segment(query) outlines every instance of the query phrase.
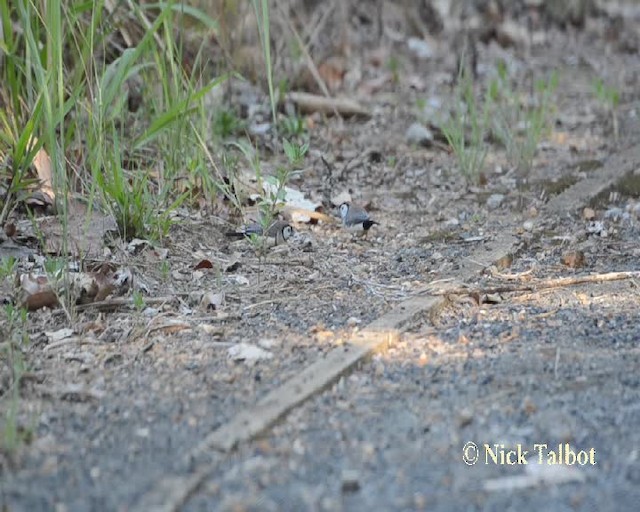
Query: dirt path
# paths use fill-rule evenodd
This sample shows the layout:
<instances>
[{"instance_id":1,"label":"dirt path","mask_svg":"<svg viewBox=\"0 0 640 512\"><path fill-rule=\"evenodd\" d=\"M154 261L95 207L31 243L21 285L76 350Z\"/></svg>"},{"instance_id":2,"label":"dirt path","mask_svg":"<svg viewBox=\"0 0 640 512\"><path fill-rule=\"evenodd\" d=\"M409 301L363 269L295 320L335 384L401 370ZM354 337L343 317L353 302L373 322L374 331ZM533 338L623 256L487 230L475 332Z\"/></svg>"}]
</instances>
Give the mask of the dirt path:
<instances>
[{"instance_id":1,"label":"dirt path","mask_svg":"<svg viewBox=\"0 0 640 512\"><path fill-rule=\"evenodd\" d=\"M555 510L634 510L640 496L639 379L638 279L634 274L620 281L486 294L483 289L532 285L543 280L639 270L638 145L638 57L619 52L604 57L605 40L593 41L589 33L552 30L548 44L527 57L532 70L562 70L553 135L542 144L525 185L503 170L504 152L490 153L487 185L469 188L455 168L455 158L438 147L414 147L405 140L406 129L418 117L416 99L446 98L452 89L435 78L446 71L445 61L408 61L406 75L434 79L419 93L407 80L371 96L371 120L329 120L313 132L305 177L293 185L319 196L325 188L328 173L319 155L328 155L335 172L333 194L349 191L381 223L367 240L356 240L335 226L296 225L312 246L293 243L258 262L246 245L229 246L216 219L189 218L173 229L168 248L172 272L170 282L161 282L156 262L143 253L132 263L155 296L177 297L143 312L86 310L78 336L57 344L41 334L66 325L58 313L37 314L30 328L34 338L23 392L24 422L33 426L34 437L0 481L0 504L8 511L161 510L509 510L522 507ZM487 464L485 443L507 451L568 443L577 451L595 449L596 465ZM625 72L620 110L621 141L612 143L590 90L594 68ZM186 297L194 289L224 289L226 301L217 311L201 311ZM235 360L230 349L244 343L263 350L258 361ZM226 270L193 276L193 266L206 256ZM482 460L470 466L463 459L467 442L477 443ZM485 47L481 60L488 66L506 52L495 44ZM479 293L449 295L443 292L466 284ZM595 219L584 219L584 207L593 208ZM565 264L572 252L579 264ZM575 55L563 51L575 45Z\"/></svg>"}]
</instances>

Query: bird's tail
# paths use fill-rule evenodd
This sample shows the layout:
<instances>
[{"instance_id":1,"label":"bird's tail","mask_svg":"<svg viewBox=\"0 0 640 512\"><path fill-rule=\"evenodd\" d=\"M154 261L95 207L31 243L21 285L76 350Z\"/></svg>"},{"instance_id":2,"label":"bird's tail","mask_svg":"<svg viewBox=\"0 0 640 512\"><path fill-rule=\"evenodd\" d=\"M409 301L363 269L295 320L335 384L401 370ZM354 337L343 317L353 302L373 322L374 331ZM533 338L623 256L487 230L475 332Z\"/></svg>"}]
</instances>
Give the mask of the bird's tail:
<instances>
[{"instance_id":1,"label":"bird's tail","mask_svg":"<svg viewBox=\"0 0 640 512\"><path fill-rule=\"evenodd\" d=\"M244 232L230 231L229 232L225 232L225 236L229 238L240 239L245 237L248 235Z\"/></svg>"}]
</instances>

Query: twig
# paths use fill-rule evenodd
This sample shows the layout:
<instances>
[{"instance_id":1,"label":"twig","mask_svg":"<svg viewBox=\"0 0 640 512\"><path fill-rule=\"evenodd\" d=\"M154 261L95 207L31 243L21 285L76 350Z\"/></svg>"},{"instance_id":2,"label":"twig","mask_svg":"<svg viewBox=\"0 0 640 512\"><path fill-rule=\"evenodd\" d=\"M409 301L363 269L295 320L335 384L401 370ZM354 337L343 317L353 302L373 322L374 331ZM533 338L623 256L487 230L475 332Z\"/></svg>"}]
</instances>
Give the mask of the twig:
<instances>
[{"instance_id":1,"label":"twig","mask_svg":"<svg viewBox=\"0 0 640 512\"><path fill-rule=\"evenodd\" d=\"M76 311L82 311L93 308L102 309L110 309L125 306L134 306L135 304L133 298L114 298L87 304L84 304L76 306ZM172 301L178 297L178 295L171 296L151 298L144 299L144 305L155 304L164 304Z\"/></svg>"},{"instance_id":2,"label":"twig","mask_svg":"<svg viewBox=\"0 0 640 512\"><path fill-rule=\"evenodd\" d=\"M590 283L596 283L607 282L638 278L640 277L640 272L636 271L628 272L615 272L583 276L556 278L544 280L521 286L505 286L490 288L472 288L462 287L449 289L437 290L428 294L438 296L455 295L465 295L507 293L534 291L545 289L560 288Z\"/></svg>"},{"instance_id":3,"label":"twig","mask_svg":"<svg viewBox=\"0 0 640 512\"><path fill-rule=\"evenodd\" d=\"M43 352L45 352L63 346L70 344L87 345L97 345L97 342L93 341L89 341L77 336L72 337L52 343L47 345L43 348Z\"/></svg>"},{"instance_id":4,"label":"twig","mask_svg":"<svg viewBox=\"0 0 640 512\"><path fill-rule=\"evenodd\" d=\"M511 274L507 274L501 273L494 269L491 270L491 276L497 278L507 280L518 280L531 275L536 268L535 263L531 268L525 271L519 273Z\"/></svg>"}]
</instances>

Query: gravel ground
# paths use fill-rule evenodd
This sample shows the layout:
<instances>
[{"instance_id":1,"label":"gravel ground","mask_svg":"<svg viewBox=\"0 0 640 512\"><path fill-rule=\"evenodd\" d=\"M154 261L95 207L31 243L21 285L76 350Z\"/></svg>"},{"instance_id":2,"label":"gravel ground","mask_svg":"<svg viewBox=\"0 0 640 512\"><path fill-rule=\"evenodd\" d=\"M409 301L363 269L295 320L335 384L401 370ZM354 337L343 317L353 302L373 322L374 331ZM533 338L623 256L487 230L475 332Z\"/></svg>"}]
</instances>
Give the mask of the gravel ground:
<instances>
[{"instance_id":1,"label":"gravel ground","mask_svg":"<svg viewBox=\"0 0 640 512\"><path fill-rule=\"evenodd\" d=\"M545 510L634 510L640 496L637 421L640 353L637 346L639 288L626 283L576 288L518 296L498 305L458 307L445 311L437 335L430 326L414 325L399 344L298 409L266 436L241 449L220 466L214 476L189 503L185 510L497 510L538 509L543 501ZM483 443L530 451L529 465L548 472L549 482L514 491L508 477L527 475L530 466L487 464ZM554 466L540 465L534 443L556 447L567 442L575 451L595 449L595 465L569 467L570 483L561 483L566 474L552 474ZM463 461L463 448L468 441L481 447L479 463L468 467ZM493 480L498 483L495 491L486 490Z\"/></svg>"}]
</instances>

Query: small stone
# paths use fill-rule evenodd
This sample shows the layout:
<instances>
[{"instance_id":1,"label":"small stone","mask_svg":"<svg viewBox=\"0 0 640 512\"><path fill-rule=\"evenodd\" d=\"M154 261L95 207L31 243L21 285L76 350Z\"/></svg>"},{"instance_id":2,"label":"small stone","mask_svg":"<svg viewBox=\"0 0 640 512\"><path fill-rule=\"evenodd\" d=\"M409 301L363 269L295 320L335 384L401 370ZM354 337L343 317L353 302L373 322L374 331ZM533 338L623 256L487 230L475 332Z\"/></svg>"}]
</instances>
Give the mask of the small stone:
<instances>
[{"instance_id":1,"label":"small stone","mask_svg":"<svg viewBox=\"0 0 640 512\"><path fill-rule=\"evenodd\" d=\"M532 415L533 414L537 411L537 407L534 401L528 396L526 396L523 400L522 407L523 411L528 415Z\"/></svg>"},{"instance_id":2,"label":"small stone","mask_svg":"<svg viewBox=\"0 0 640 512\"><path fill-rule=\"evenodd\" d=\"M280 341L276 339L272 339L264 338L259 340L257 343L261 348L268 350L272 349L280 345Z\"/></svg>"},{"instance_id":3,"label":"small stone","mask_svg":"<svg viewBox=\"0 0 640 512\"><path fill-rule=\"evenodd\" d=\"M605 237L607 236L607 232L603 222L599 221L590 221L586 227L586 233L591 234L599 235Z\"/></svg>"},{"instance_id":4,"label":"small stone","mask_svg":"<svg viewBox=\"0 0 640 512\"><path fill-rule=\"evenodd\" d=\"M347 319L346 324L346 325L350 327L354 327L361 323L361 320L355 317L351 317Z\"/></svg>"},{"instance_id":5,"label":"small stone","mask_svg":"<svg viewBox=\"0 0 640 512\"><path fill-rule=\"evenodd\" d=\"M523 229L526 231L531 232L533 229L534 225L532 221L528 220L523 223Z\"/></svg>"},{"instance_id":6,"label":"small stone","mask_svg":"<svg viewBox=\"0 0 640 512\"><path fill-rule=\"evenodd\" d=\"M407 143L412 144L416 144L425 146L429 146L434 141L434 137L431 131L420 123L415 122L406 130L405 136Z\"/></svg>"},{"instance_id":7,"label":"small stone","mask_svg":"<svg viewBox=\"0 0 640 512\"><path fill-rule=\"evenodd\" d=\"M425 60L431 58L433 55L433 50L427 41L423 39L418 38L414 37L410 37L407 42L408 49L413 53L419 58Z\"/></svg>"},{"instance_id":8,"label":"small stone","mask_svg":"<svg viewBox=\"0 0 640 512\"><path fill-rule=\"evenodd\" d=\"M502 301L502 297L498 294L487 294L483 296L483 298L482 303L487 304L500 304Z\"/></svg>"},{"instance_id":9,"label":"small stone","mask_svg":"<svg viewBox=\"0 0 640 512\"><path fill-rule=\"evenodd\" d=\"M413 497L413 502L415 511L416 510L426 510L427 506L427 500L425 496L419 492L416 492Z\"/></svg>"},{"instance_id":10,"label":"small stone","mask_svg":"<svg viewBox=\"0 0 640 512\"><path fill-rule=\"evenodd\" d=\"M136 429L135 433L138 437L147 438L149 437L150 433L150 432L149 428L145 427L141 427Z\"/></svg>"},{"instance_id":11,"label":"small stone","mask_svg":"<svg viewBox=\"0 0 640 512\"><path fill-rule=\"evenodd\" d=\"M343 470L341 482L342 481L341 487L343 493L349 493L358 491L360 489L359 474L356 470Z\"/></svg>"},{"instance_id":12,"label":"small stone","mask_svg":"<svg viewBox=\"0 0 640 512\"><path fill-rule=\"evenodd\" d=\"M305 452L305 448L303 443L300 438L296 438L293 443L292 446L292 451L296 454L302 456Z\"/></svg>"},{"instance_id":13,"label":"small stone","mask_svg":"<svg viewBox=\"0 0 640 512\"><path fill-rule=\"evenodd\" d=\"M271 123L266 122L264 123L255 123L250 125L248 129L249 133L255 136L263 136L267 134L271 129Z\"/></svg>"},{"instance_id":14,"label":"small stone","mask_svg":"<svg viewBox=\"0 0 640 512\"><path fill-rule=\"evenodd\" d=\"M458 421L459 427L462 428L472 423L474 416L473 411L468 408L464 408L459 412Z\"/></svg>"},{"instance_id":15,"label":"small stone","mask_svg":"<svg viewBox=\"0 0 640 512\"><path fill-rule=\"evenodd\" d=\"M622 219L624 211L620 208L615 207L609 209L604 213L604 217L605 219L609 219L615 221Z\"/></svg>"},{"instance_id":16,"label":"small stone","mask_svg":"<svg viewBox=\"0 0 640 512\"><path fill-rule=\"evenodd\" d=\"M590 221L594 219L596 215L595 210L591 208L587 207L583 209L583 218L586 220Z\"/></svg>"},{"instance_id":17,"label":"small stone","mask_svg":"<svg viewBox=\"0 0 640 512\"><path fill-rule=\"evenodd\" d=\"M487 203L487 207L491 210L494 210L500 207L502 204L504 200L505 196L502 194L492 194L487 200L486 205Z\"/></svg>"},{"instance_id":18,"label":"small stone","mask_svg":"<svg viewBox=\"0 0 640 512\"><path fill-rule=\"evenodd\" d=\"M230 358L236 361L254 361L262 359L270 359L274 356L267 351L257 346L245 343L239 343L228 348L228 354Z\"/></svg>"},{"instance_id":19,"label":"small stone","mask_svg":"<svg viewBox=\"0 0 640 512\"><path fill-rule=\"evenodd\" d=\"M159 314L159 310L156 308L150 307L148 307L143 310L143 315L150 318L157 316Z\"/></svg>"}]
</instances>

